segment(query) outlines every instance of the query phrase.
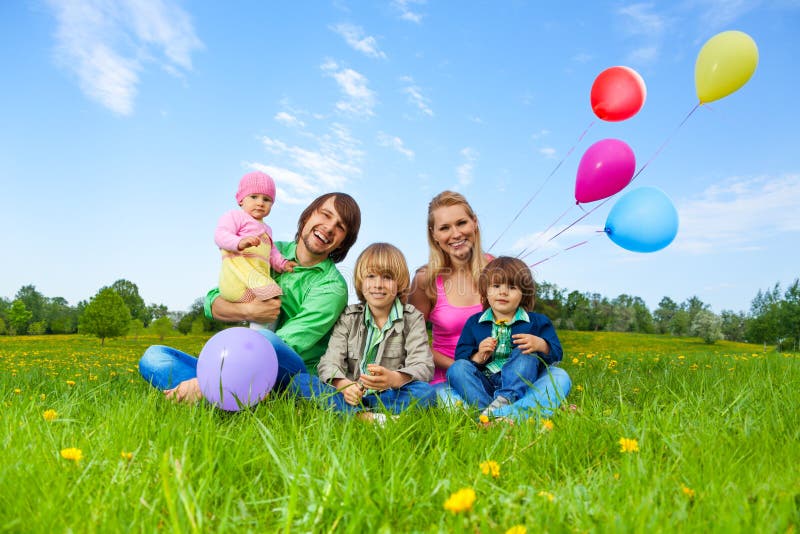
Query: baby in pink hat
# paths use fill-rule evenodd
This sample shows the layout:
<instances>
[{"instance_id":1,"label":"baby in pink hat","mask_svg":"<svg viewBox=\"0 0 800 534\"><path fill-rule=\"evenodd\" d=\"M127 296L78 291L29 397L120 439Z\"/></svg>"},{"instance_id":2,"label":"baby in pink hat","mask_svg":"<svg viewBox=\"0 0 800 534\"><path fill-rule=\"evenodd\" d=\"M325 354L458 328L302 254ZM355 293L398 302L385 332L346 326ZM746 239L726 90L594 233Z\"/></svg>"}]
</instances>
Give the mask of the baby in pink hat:
<instances>
[{"instance_id":1,"label":"baby in pink hat","mask_svg":"<svg viewBox=\"0 0 800 534\"><path fill-rule=\"evenodd\" d=\"M297 263L285 259L273 244L271 228L262 220L269 215L275 198L276 187L272 178L265 173L256 171L244 175L240 181L235 199L241 208L230 211L221 217L215 232L215 241L222 254L222 266L219 283L220 295L229 302L251 302L255 300L267 300L281 295L282 291L276 282L270 277L270 267L276 272L291 272ZM251 328L261 328L266 326L251 322Z\"/></svg>"}]
</instances>

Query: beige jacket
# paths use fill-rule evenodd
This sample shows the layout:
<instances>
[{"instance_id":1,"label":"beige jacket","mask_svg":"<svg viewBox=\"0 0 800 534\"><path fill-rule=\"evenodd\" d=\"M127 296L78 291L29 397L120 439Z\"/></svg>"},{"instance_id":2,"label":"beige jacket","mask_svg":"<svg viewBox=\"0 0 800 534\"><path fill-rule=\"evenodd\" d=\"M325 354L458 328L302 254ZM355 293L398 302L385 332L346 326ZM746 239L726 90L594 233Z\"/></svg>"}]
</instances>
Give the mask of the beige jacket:
<instances>
[{"instance_id":1,"label":"beige jacket","mask_svg":"<svg viewBox=\"0 0 800 534\"><path fill-rule=\"evenodd\" d=\"M422 314L411 305L407 304L403 308L402 320L395 322L379 344L375 363L393 371L399 371L409 375L412 379L427 382L432 378L434 370L433 356L429 346L425 322ZM338 378L345 378L356 381L360 374L360 363L363 356L367 328L364 321L365 304L354 304L345 308L333 329L326 352L322 357L317 368L320 380L327 383Z\"/></svg>"}]
</instances>

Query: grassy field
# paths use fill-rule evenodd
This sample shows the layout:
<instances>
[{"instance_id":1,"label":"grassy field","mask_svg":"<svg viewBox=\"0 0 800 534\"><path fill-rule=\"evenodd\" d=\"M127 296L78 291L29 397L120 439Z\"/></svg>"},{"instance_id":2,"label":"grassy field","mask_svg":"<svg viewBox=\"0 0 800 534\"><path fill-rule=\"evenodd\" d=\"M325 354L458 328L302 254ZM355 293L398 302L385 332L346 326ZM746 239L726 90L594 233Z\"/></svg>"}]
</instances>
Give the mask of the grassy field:
<instances>
[{"instance_id":1,"label":"grassy field","mask_svg":"<svg viewBox=\"0 0 800 534\"><path fill-rule=\"evenodd\" d=\"M795 532L800 521L800 354L763 353L761 347L721 342L711 347L691 338L561 331L566 354L563 366L575 380L569 400L577 408L513 426L501 424L482 428L463 410L408 413L381 426L344 418L283 398L269 398L253 410L229 415L203 405L173 405L141 380L135 367L139 356L154 339L100 341L80 336L0 337L0 531L17 532L273 532L530 532ZM206 338L177 336L166 343L196 354Z\"/></svg>"}]
</instances>

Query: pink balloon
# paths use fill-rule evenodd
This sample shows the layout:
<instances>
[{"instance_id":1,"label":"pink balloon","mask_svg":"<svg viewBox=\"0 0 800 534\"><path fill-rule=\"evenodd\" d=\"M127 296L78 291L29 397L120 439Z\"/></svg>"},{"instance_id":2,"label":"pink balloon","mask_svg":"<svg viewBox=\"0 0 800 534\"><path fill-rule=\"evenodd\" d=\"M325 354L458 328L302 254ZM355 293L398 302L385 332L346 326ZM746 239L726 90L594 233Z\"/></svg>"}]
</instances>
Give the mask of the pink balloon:
<instances>
[{"instance_id":1,"label":"pink balloon","mask_svg":"<svg viewBox=\"0 0 800 534\"><path fill-rule=\"evenodd\" d=\"M636 165L635 156L632 150L625 142L615 139L606 139L597 142L588 148L582 157L579 164L576 177L575 196L577 203L584 203L599 200L610 196L622 190L631 180L634 174Z\"/></svg>"}]
</instances>

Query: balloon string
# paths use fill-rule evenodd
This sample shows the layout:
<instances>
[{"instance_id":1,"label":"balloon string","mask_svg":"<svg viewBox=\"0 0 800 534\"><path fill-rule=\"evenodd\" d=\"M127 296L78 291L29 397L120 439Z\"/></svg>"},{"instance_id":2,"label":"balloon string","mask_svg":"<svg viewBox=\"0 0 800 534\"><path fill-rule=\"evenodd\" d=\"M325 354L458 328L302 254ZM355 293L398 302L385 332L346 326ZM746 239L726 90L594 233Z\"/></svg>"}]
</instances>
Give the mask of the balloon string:
<instances>
[{"instance_id":1,"label":"balloon string","mask_svg":"<svg viewBox=\"0 0 800 534\"><path fill-rule=\"evenodd\" d=\"M588 243L589 239L576 243L560 251L559 251L552 255L539 261L529 265L530 269L541 264L557 256L563 252L566 252Z\"/></svg>"},{"instance_id":2,"label":"balloon string","mask_svg":"<svg viewBox=\"0 0 800 534\"><path fill-rule=\"evenodd\" d=\"M667 146L675 135L680 129L695 112L700 107L701 103L697 103L692 109L683 119L675 129L659 147L653 155L648 160L634 175L631 179L631 183L644 171ZM608 197L566 227L548 239L548 242L559 236L602 206L607 202L620 193L618 192Z\"/></svg>"},{"instance_id":3,"label":"balloon string","mask_svg":"<svg viewBox=\"0 0 800 534\"><path fill-rule=\"evenodd\" d=\"M537 247L529 251L527 247L522 250L516 257L520 259L523 259L539 249L538 243L542 236L546 235L548 231L566 215L575 205L571 205L554 221L542 232L541 232L532 246L536 246Z\"/></svg>"},{"instance_id":4,"label":"balloon string","mask_svg":"<svg viewBox=\"0 0 800 534\"><path fill-rule=\"evenodd\" d=\"M562 165L580 143L590 129L594 125L595 121L593 120L586 128L572 147L568 151L546 178L540 186L516 214L507 226L489 247L486 252L490 252L492 249L499 241L516 221L524 211L538 195L547 183Z\"/></svg>"}]
</instances>

